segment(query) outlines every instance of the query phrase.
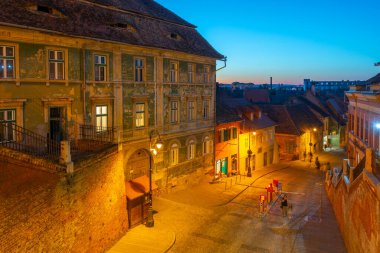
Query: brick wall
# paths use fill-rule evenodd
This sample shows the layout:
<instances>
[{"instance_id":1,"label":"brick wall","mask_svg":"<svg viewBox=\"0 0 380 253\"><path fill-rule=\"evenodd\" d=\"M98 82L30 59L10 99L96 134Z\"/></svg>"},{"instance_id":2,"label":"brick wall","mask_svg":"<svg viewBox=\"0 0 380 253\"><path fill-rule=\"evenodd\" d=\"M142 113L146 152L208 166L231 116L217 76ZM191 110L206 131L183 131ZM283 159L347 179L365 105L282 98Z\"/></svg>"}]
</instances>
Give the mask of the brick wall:
<instances>
[{"instance_id":1,"label":"brick wall","mask_svg":"<svg viewBox=\"0 0 380 253\"><path fill-rule=\"evenodd\" d=\"M89 160L85 160L75 165L76 172L71 176L60 173L54 173L27 167L27 163L21 163L0 155L0 252L102 252L109 247L127 231L128 223L126 204L122 154L115 152L96 156Z\"/></svg>"},{"instance_id":2,"label":"brick wall","mask_svg":"<svg viewBox=\"0 0 380 253\"><path fill-rule=\"evenodd\" d=\"M374 186L369 178L371 175L364 172L348 187L342 178L336 188L331 184L326 184L326 190L329 198L332 205L341 231L348 251L350 253L378 253L380 248L380 207L379 190ZM380 187L379 183L377 188Z\"/></svg>"}]
</instances>

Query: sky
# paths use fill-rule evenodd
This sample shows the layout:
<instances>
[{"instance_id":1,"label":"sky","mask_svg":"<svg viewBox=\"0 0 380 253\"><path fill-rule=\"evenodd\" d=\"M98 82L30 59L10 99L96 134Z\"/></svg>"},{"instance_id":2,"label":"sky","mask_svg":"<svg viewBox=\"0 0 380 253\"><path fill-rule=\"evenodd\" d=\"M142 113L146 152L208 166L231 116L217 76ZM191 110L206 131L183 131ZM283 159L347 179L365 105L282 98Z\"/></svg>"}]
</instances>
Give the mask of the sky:
<instances>
[{"instance_id":1,"label":"sky","mask_svg":"<svg viewBox=\"0 0 380 253\"><path fill-rule=\"evenodd\" d=\"M187 21L197 26L197 30L205 37L216 50L227 57L227 67L217 72L217 81L222 83L241 82L268 83L271 76L274 83L302 84L304 79L310 79L318 81L351 80L366 80L380 72L380 67L375 67L374 62L380 62L380 0L234 0L155 0ZM224 65L218 61L218 66Z\"/></svg>"}]
</instances>

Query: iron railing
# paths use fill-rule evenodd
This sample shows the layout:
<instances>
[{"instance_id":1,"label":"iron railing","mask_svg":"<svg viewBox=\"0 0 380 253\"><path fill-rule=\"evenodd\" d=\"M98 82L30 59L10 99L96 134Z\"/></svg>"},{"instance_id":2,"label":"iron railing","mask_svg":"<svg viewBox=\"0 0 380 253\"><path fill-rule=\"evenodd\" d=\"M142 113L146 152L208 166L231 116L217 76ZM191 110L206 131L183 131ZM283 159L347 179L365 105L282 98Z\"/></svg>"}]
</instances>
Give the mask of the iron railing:
<instances>
[{"instance_id":1,"label":"iron railing","mask_svg":"<svg viewBox=\"0 0 380 253\"><path fill-rule=\"evenodd\" d=\"M43 158L55 161L59 161L60 151L60 144L57 142L41 135L35 133L31 131L19 126L12 122L0 121L0 145L8 148Z\"/></svg>"},{"instance_id":2,"label":"iron railing","mask_svg":"<svg viewBox=\"0 0 380 253\"><path fill-rule=\"evenodd\" d=\"M110 127L99 127L91 125L78 125L78 133L75 139L70 140L70 147L73 152L88 151L95 151L101 149L110 145L114 143L115 138L116 128Z\"/></svg>"}]
</instances>

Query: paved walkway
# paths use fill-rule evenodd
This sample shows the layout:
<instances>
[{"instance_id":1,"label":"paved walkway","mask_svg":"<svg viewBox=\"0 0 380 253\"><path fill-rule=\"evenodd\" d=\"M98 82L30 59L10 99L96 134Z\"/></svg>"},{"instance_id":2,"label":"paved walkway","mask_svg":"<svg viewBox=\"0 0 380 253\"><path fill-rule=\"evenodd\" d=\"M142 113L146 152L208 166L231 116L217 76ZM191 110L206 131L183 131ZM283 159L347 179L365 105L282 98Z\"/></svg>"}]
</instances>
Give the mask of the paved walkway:
<instances>
[{"instance_id":1,"label":"paved walkway","mask_svg":"<svg viewBox=\"0 0 380 253\"><path fill-rule=\"evenodd\" d=\"M167 252L174 244L176 239L175 234L173 231L159 227L154 227L150 228L140 225L128 231L107 253L124 253L128 252L139 253L160 253Z\"/></svg>"},{"instance_id":2,"label":"paved walkway","mask_svg":"<svg viewBox=\"0 0 380 253\"><path fill-rule=\"evenodd\" d=\"M180 191L164 194L154 199L154 209L158 211L155 215L155 225L152 229L141 225L129 230L123 238L107 252L111 253L132 252L209 252L213 248L213 252L239 252L260 252L265 249L261 252L283 252L272 248L275 241L293 252L346 252L332 211L328 201L320 191L322 185L311 186L315 194L310 196L321 197L321 208L314 215L304 213L302 204L309 198L303 195L289 195L299 207L294 209L294 219L287 220L277 213L277 206L262 223L256 217L258 202L255 197L261 192L265 192L264 188L269 181L275 175L289 183L283 187L296 192L300 186L300 175L305 175L305 179L314 175L323 178L322 174L314 169L314 162L294 161L274 165L261 169L255 170L251 178L241 176L225 178L218 183L210 183L211 177L205 176L199 184ZM342 151L338 151L316 154L322 163L329 161L332 168L341 164ZM219 238L221 234L228 234L230 230L232 238L240 231L243 235L230 242L226 237ZM268 240L261 238L264 234L271 237L274 242L264 245ZM289 170L296 167L301 169L294 170L298 175L289 174ZM248 241L244 241L247 234L256 235ZM236 245L240 239L240 249ZM326 245L317 245L322 241ZM314 207L308 205L309 209Z\"/></svg>"}]
</instances>

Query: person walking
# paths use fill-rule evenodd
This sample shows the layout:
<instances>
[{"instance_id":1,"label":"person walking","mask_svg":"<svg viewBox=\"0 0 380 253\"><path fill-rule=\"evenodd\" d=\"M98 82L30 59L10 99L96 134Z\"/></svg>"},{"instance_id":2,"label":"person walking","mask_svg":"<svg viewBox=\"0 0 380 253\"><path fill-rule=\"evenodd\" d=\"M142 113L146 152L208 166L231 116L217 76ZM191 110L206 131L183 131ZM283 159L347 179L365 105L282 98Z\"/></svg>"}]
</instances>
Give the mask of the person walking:
<instances>
[{"instance_id":1,"label":"person walking","mask_svg":"<svg viewBox=\"0 0 380 253\"><path fill-rule=\"evenodd\" d=\"M317 170L318 169L319 171L320 167L320 163L318 157L318 155L315 160L315 165Z\"/></svg>"},{"instance_id":2,"label":"person walking","mask_svg":"<svg viewBox=\"0 0 380 253\"><path fill-rule=\"evenodd\" d=\"M287 217L288 207L287 197L288 196L284 195L281 201L281 205L282 213L283 217Z\"/></svg>"}]
</instances>

